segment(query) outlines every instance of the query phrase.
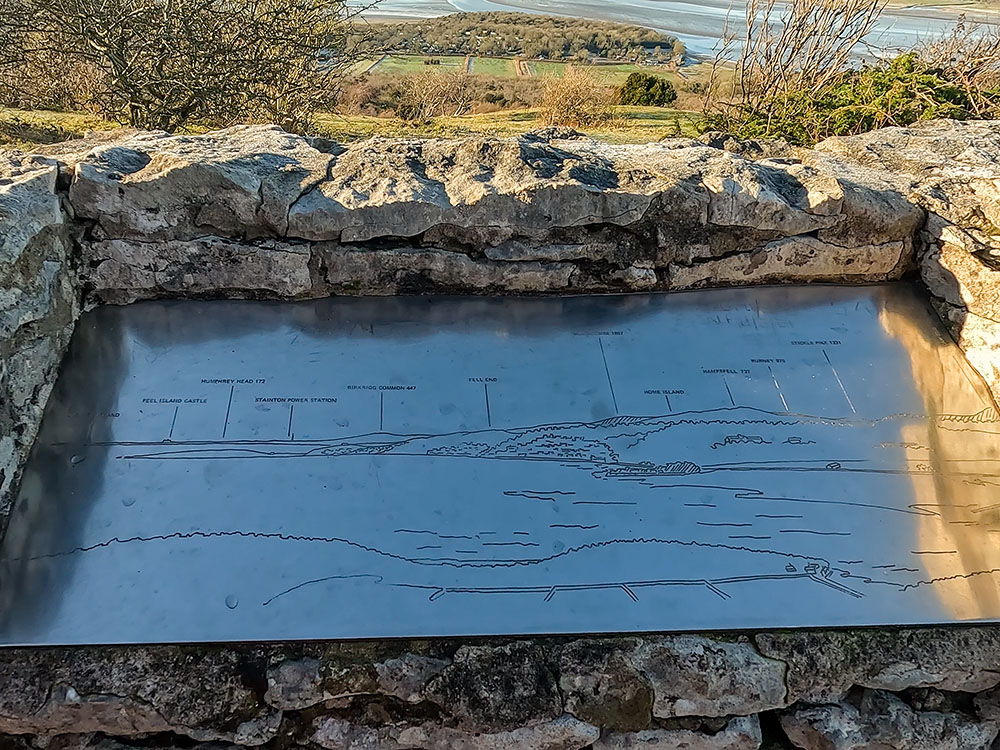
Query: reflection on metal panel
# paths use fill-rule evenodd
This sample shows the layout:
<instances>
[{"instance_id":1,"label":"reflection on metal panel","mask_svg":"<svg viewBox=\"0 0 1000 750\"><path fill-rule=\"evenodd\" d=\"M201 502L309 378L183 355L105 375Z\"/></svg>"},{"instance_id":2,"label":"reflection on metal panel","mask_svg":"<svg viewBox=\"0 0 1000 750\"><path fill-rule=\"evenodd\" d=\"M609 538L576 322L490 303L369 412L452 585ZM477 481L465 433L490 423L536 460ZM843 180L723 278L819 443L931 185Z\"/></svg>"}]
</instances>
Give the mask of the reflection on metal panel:
<instances>
[{"instance_id":1,"label":"reflection on metal panel","mask_svg":"<svg viewBox=\"0 0 1000 750\"><path fill-rule=\"evenodd\" d=\"M987 390L911 286L771 288L620 297L545 299L421 298L335 299L307 303L161 302L98 310L83 317L53 397L0 554L0 642L7 644L82 644L647 631L940 623L1000 619L1000 418Z\"/></svg>"}]
</instances>

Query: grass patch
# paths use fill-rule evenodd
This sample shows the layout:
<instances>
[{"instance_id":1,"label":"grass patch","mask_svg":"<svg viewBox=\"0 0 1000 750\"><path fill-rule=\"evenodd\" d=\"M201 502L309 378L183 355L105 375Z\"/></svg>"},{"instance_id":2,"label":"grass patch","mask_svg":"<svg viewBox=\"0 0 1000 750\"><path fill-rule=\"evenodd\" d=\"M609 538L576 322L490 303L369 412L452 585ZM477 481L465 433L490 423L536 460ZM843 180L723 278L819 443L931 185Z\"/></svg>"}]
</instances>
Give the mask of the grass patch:
<instances>
[{"instance_id":1,"label":"grass patch","mask_svg":"<svg viewBox=\"0 0 1000 750\"><path fill-rule=\"evenodd\" d=\"M545 61L540 60L536 61L529 61L528 63L535 76L540 77L554 76L555 77L561 77L565 75L567 64L562 62Z\"/></svg>"},{"instance_id":2,"label":"grass patch","mask_svg":"<svg viewBox=\"0 0 1000 750\"><path fill-rule=\"evenodd\" d=\"M476 75L486 75L496 77L503 77L508 78L516 76L513 60L509 58L473 57L471 72Z\"/></svg>"},{"instance_id":3,"label":"grass patch","mask_svg":"<svg viewBox=\"0 0 1000 750\"><path fill-rule=\"evenodd\" d=\"M416 125L392 118L323 113L317 119L316 135L340 141L356 141L375 136L390 137L459 137L472 135L500 137L513 137L543 127L538 110L524 109L483 114L436 118L430 122ZM36 146L82 137L87 131L116 129L119 125L88 114L59 112L0 109L0 147L29 149ZM645 143L679 135L692 136L697 134L698 116L693 113L664 108L616 107L614 121L606 127L580 130L587 135L608 143Z\"/></svg>"},{"instance_id":4,"label":"grass patch","mask_svg":"<svg viewBox=\"0 0 1000 750\"><path fill-rule=\"evenodd\" d=\"M383 58L380 56L361 60L350 67L347 72L349 76L361 76L373 70Z\"/></svg>"},{"instance_id":5,"label":"grass patch","mask_svg":"<svg viewBox=\"0 0 1000 750\"><path fill-rule=\"evenodd\" d=\"M113 129L120 127L115 123L107 121L95 115L80 113L33 110L19 110L0 108L0 146L11 148L25 148L33 146L51 144L84 136L88 131Z\"/></svg>"},{"instance_id":6,"label":"grass patch","mask_svg":"<svg viewBox=\"0 0 1000 750\"><path fill-rule=\"evenodd\" d=\"M674 82L680 78L675 74L668 74L656 68L642 67L632 64L601 64L583 68L591 73L598 81L607 85L619 86L623 84L630 74L637 72L646 72L666 78Z\"/></svg>"},{"instance_id":7,"label":"grass patch","mask_svg":"<svg viewBox=\"0 0 1000 750\"><path fill-rule=\"evenodd\" d=\"M538 110L526 109L483 114L436 118L428 123L412 124L393 118L386 118L332 114L322 115L317 124L322 135L335 140L348 141L374 136L441 137L459 137L473 135L500 137L513 137L544 127ZM668 137L696 135L699 118L694 113L662 108L628 107L615 107L615 120L608 126L594 129L582 128L581 132L598 140L611 143L644 143L658 141Z\"/></svg>"}]
</instances>

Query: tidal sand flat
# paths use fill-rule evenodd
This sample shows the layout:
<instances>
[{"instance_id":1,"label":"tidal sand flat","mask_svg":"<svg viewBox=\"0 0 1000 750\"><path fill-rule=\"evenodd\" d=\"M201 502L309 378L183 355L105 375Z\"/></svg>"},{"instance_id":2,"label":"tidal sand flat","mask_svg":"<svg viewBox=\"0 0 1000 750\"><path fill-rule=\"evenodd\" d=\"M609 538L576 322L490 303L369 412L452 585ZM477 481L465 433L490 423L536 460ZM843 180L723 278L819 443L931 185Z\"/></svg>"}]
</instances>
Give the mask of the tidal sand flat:
<instances>
[{"instance_id":1,"label":"tidal sand flat","mask_svg":"<svg viewBox=\"0 0 1000 750\"><path fill-rule=\"evenodd\" d=\"M669 32L683 40L692 54L710 54L718 45L725 32L727 17L733 18L733 31L739 31L746 3L739 0L575 0L429 0L384 0L365 14L370 18L425 18L455 12L517 11L636 24ZM968 19L992 23L996 22L996 15L985 11L933 6L886 7L876 30L868 40L875 47L888 50L910 47L921 40L945 33L955 22L959 13L965 13Z\"/></svg>"}]
</instances>

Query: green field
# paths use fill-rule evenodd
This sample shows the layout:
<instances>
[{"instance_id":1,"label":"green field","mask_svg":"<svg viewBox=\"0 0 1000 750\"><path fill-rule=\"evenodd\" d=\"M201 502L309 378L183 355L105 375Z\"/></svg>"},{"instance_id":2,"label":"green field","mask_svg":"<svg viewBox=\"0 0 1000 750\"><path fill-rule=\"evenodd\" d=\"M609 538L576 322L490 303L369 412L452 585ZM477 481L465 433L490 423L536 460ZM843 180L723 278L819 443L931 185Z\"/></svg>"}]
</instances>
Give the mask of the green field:
<instances>
[{"instance_id":1,"label":"green field","mask_svg":"<svg viewBox=\"0 0 1000 750\"><path fill-rule=\"evenodd\" d=\"M348 74L355 76L360 76L372 70L381 61L382 57L364 59L351 65L348 69Z\"/></svg>"},{"instance_id":2,"label":"green field","mask_svg":"<svg viewBox=\"0 0 1000 750\"><path fill-rule=\"evenodd\" d=\"M609 85L620 85L633 73L645 70L645 69L633 64L609 64L607 65L596 65L588 67L587 70L600 80ZM662 74L662 72L654 69L652 72ZM675 77L670 76L672 80Z\"/></svg>"},{"instance_id":3,"label":"green field","mask_svg":"<svg viewBox=\"0 0 1000 750\"><path fill-rule=\"evenodd\" d=\"M553 76L560 77L564 75L567 64L562 62L542 61L530 61L529 65L532 70L534 75L538 77L546 77Z\"/></svg>"},{"instance_id":4,"label":"green field","mask_svg":"<svg viewBox=\"0 0 1000 750\"><path fill-rule=\"evenodd\" d=\"M515 69L512 59L504 58L473 57L471 70L472 74L499 77L515 77Z\"/></svg>"},{"instance_id":5,"label":"green field","mask_svg":"<svg viewBox=\"0 0 1000 750\"><path fill-rule=\"evenodd\" d=\"M461 116L436 118L430 123L413 125L394 118L326 113L317 118L315 134L336 140L352 141L374 136L391 136L458 137L472 135L503 137L515 136L543 127L537 110L527 109ZM106 130L116 128L116 124L86 114L0 109L0 148L20 147L29 149L34 146L82 136L89 130ZM688 112L662 108L618 107L615 120L607 126L599 129L582 129L586 134L603 141L615 143L647 143L679 135L692 136L697 133L698 116Z\"/></svg>"},{"instance_id":6,"label":"green field","mask_svg":"<svg viewBox=\"0 0 1000 750\"><path fill-rule=\"evenodd\" d=\"M81 137L87 132L93 130L108 130L118 128L117 124L105 120L98 116L84 113L45 111L39 110L27 111L0 107L0 147L29 148L36 145L44 145Z\"/></svg>"}]
</instances>

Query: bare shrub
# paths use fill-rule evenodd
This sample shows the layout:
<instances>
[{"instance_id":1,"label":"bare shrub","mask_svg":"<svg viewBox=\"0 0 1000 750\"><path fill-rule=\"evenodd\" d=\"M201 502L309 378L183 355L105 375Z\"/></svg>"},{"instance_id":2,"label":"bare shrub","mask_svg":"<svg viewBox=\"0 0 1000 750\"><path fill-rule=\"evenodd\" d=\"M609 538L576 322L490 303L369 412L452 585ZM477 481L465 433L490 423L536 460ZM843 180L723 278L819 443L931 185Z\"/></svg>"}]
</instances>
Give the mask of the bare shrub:
<instances>
[{"instance_id":1,"label":"bare shrub","mask_svg":"<svg viewBox=\"0 0 1000 750\"><path fill-rule=\"evenodd\" d=\"M14 107L22 109L53 109L67 111L79 111L98 112L97 100L102 88L103 75L95 65L60 50L42 48L34 42L25 47L16 66L0 67L0 106Z\"/></svg>"},{"instance_id":2,"label":"bare shrub","mask_svg":"<svg viewBox=\"0 0 1000 750\"><path fill-rule=\"evenodd\" d=\"M795 144L809 145L829 136L849 135L887 126L906 126L925 119L991 116L1000 110L999 68L1000 36L996 31L962 25L952 33L915 51L906 52L889 59L859 60L856 54L884 8L884 0L792 0L784 10L778 10L777 0L750 0L746 22L748 40L736 65L732 98L704 117L704 127L726 131L743 138L783 138Z\"/></svg>"},{"instance_id":3,"label":"bare shrub","mask_svg":"<svg viewBox=\"0 0 1000 750\"><path fill-rule=\"evenodd\" d=\"M541 118L546 124L575 127L601 126L610 124L614 120L615 112L613 107L615 94L614 90L604 85L587 71L575 66L568 66L563 76L545 79L540 105Z\"/></svg>"},{"instance_id":4,"label":"bare shrub","mask_svg":"<svg viewBox=\"0 0 1000 750\"><path fill-rule=\"evenodd\" d=\"M0 0L0 105L10 106L15 96L15 86L13 77L17 68L23 64L27 36L30 28L30 19L20 6L19 0Z\"/></svg>"},{"instance_id":5,"label":"bare shrub","mask_svg":"<svg viewBox=\"0 0 1000 750\"><path fill-rule=\"evenodd\" d=\"M426 92L436 90L432 82L418 82L404 76L380 73L374 71L344 82L336 106L337 111L347 114L377 116L390 114L402 117L416 118L457 113L477 113L534 107L539 104L544 78L504 78L473 74L462 77L457 96L444 98L447 105L432 109L431 114L419 112L419 101L427 101Z\"/></svg>"},{"instance_id":6,"label":"bare shrub","mask_svg":"<svg viewBox=\"0 0 1000 750\"><path fill-rule=\"evenodd\" d=\"M357 115L377 114L379 109L375 106L380 92L379 87L367 79L359 79L345 83L341 88L337 102L337 111L344 114Z\"/></svg>"},{"instance_id":7,"label":"bare shrub","mask_svg":"<svg viewBox=\"0 0 1000 750\"><path fill-rule=\"evenodd\" d=\"M352 14L343 0L0 0L0 27L14 28L17 39L14 51L19 63L7 66L6 85L28 97L44 92L44 83L52 83L54 104L65 98L58 70L76 67L82 77L69 98L85 99L106 117L137 127L173 130L189 124L224 125L234 122L271 121L295 131L307 128L317 107L329 99L341 72L350 64L345 20Z\"/></svg>"},{"instance_id":8,"label":"bare shrub","mask_svg":"<svg viewBox=\"0 0 1000 750\"><path fill-rule=\"evenodd\" d=\"M991 118L997 115L997 92L1000 88L1000 28L994 25L970 22L963 16L950 32L919 46L917 52L920 59L930 68L938 70L954 84L961 87L969 102L970 115L977 118Z\"/></svg>"},{"instance_id":9,"label":"bare shrub","mask_svg":"<svg viewBox=\"0 0 1000 750\"><path fill-rule=\"evenodd\" d=\"M874 27L886 4L886 0L748 0L745 17L745 42L736 66L735 85L741 97L741 103L755 108L770 100L799 91L817 90L827 85L850 66L856 51Z\"/></svg>"},{"instance_id":10,"label":"bare shrub","mask_svg":"<svg viewBox=\"0 0 1000 750\"><path fill-rule=\"evenodd\" d=\"M454 116L466 114L470 109L475 97L469 74L463 70L449 73L438 73L428 72L407 77L403 83L403 88L397 114L404 119L415 121L425 121L438 116Z\"/></svg>"},{"instance_id":11,"label":"bare shrub","mask_svg":"<svg viewBox=\"0 0 1000 750\"><path fill-rule=\"evenodd\" d=\"M906 125L921 119L961 116L964 110L958 90L911 52L891 60L862 60L859 53L870 52L864 40L874 29L887 0L748 0L741 34L733 33L727 24L723 45L716 59L702 127L727 131L744 138L782 138L805 146L830 135L843 135L892 124ZM744 41L733 67L724 62L732 54L742 35Z\"/></svg>"},{"instance_id":12,"label":"bare shrub","mask_svg":"<svg viewBox=\"0 0 1000 750\"><path fill-rule=\"evenodd\" d=\"M736 106L744 110L758 111L771 102L796 92L817 90L837 76L852 64L852 58L874 27L888 0L748 0L742 20L727 16L706 89L705 111L722 110ZM737 58L730 75L729 59Z\"/></svg>"}]
</instances>

